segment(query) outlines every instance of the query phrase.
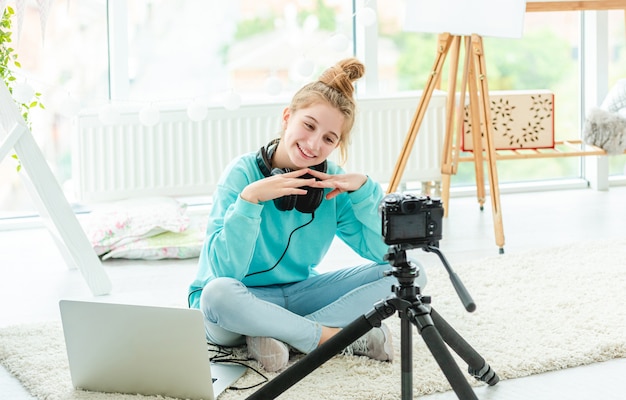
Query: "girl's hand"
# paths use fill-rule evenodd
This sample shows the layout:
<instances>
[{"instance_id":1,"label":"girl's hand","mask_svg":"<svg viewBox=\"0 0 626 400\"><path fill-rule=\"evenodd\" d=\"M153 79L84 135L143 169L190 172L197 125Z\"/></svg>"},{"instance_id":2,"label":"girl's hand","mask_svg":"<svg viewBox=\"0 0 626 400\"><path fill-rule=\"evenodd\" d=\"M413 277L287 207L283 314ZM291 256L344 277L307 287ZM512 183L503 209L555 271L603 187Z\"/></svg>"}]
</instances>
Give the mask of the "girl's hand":
<instances>
[{"instance_id":1,"label":"girl's hand","mask_svg":"<svg viewBox=\"0 0 626 400\"><path fill-rule=\"evenodd\" d=\"M327 187L316 185L322 182L318 182L313 178L303 179L299 177L312 172L311 169L305 168L282 174L278 174L253 182L244 188L240 195L242 199L252 203L264 202L285 196L294 195L304 195L308 192L300 187L306 186L315 187Z\"/></svg>"},{"instance_id":2,"label":"girl's hand","mask_svg":"<svg viewBox=\"0 0 626 400\"><path fill-rule=\"evenodd\" d=\"M309 170L309 173L315 177L319 178L322 181L317 181L313 184L308 186L314 187L331 188L333 189L326 195L326 199L331 199L339 194L343 192L350 192L355 191L362 187L367 180L367 175L356 173L350 173L333 175L313 170Z\"/></svg>"}]
</instances>

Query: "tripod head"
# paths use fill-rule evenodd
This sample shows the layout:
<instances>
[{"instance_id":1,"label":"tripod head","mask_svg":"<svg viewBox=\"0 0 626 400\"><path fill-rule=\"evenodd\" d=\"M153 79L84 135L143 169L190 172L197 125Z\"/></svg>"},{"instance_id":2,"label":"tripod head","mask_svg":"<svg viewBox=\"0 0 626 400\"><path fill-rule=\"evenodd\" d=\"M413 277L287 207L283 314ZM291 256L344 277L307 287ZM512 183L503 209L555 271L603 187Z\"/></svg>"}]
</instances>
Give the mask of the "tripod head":
<instances>
[{"instance_id":1,"label":"tripod head","mask_svg":"<svg viewBox=\"0 0 626 400\"><path fill-rule=\"evenodd\" d=\"M407 244L397 244L389 247L384 259L387 260L392 267L388 274L396 277L400 285L396 287L394 284L393 290L397 297L408 299L414 301L419 298L423 303L430 303L430 297L421 296L420 288L414 284L415 280L419 275L419 269L416 264L408 260L406 252Z\"/></svg>"},{"instance_id":2,"label":"tripod head","mask_svg":"<svg viewBox=\"0 0 626 400\"><path fill-rule=\"evenodd\" d=\"M389 274L396 277L401 285L399 289L403 295L416 296L420 296L420 289L414 285L414 280L419 274L419 268L413 263L407 259L406 250L420 248L426 252L431 252L436 254L446 269L455 290L465 308L468 312L472 312L476 310L476 305L460 278L453 270L444 255L438 247L438 242L431 243L421 243L417 244L405 243L390 245L384 260L388 260L393 269ZM430 303L430 297L426 297L421 300L425 303ZM415 288L412 291L409 286Z\"/></svg>"}]
</instances>

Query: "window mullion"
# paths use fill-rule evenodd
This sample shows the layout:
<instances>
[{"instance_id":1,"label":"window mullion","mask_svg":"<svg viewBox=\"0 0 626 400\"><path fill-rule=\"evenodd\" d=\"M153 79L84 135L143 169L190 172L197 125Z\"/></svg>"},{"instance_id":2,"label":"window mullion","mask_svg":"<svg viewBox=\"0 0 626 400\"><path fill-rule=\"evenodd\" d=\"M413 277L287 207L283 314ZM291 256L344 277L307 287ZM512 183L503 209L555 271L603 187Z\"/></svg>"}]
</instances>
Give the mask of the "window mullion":
<instances>
[{"instance_id":1,"label":"window mullion","mask_svg":"<svg viewBox=\"0 0 626 400\"><path fill-rule=\"evenodd\" d=\"M583 11L581 29L580 77L581 85L580 106L581 114L581 133L585 117L589 109L601 104L608 91L608 11ZM583 176L595 190L608 190L608 156L599 156L597 157L585 157L581 160Z\"/></svg>"},{"instance_id":2,"label":"window mullion","mask_svg":"<svg viewBox=\"0 0 626 400\"><path fill-rule=\"evenodd\" d=\"M109 97L112 100L124 100L128 99L130 90L128 61L129 57L128 16L127 4L126 0L107 0L107 31L108 37Z\"/></svg>"}]
</instances>

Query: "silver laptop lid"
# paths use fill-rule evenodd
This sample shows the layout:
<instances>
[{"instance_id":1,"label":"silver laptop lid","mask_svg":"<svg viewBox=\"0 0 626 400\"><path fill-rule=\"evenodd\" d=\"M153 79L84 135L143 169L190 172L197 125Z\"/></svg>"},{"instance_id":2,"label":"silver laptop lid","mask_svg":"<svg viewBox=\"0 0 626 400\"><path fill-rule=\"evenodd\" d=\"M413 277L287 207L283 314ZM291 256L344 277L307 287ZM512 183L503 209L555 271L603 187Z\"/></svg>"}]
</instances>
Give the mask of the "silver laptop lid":
<instances>
[{"instance_id":1,"label":"silver laptop lid","mask_svg":"<svg viewBox=\"0 0 626 400\"><path fill-rule=\"evenodd\" d=\"M199 310L192 309L145 306L66 300L60 300L60 308L72 383L77 388L99 392L135 393L147 395L161 395L181 398L213 400L214 396L209 356L204 332L203 317Z\"/></svg>"}]
</instances>

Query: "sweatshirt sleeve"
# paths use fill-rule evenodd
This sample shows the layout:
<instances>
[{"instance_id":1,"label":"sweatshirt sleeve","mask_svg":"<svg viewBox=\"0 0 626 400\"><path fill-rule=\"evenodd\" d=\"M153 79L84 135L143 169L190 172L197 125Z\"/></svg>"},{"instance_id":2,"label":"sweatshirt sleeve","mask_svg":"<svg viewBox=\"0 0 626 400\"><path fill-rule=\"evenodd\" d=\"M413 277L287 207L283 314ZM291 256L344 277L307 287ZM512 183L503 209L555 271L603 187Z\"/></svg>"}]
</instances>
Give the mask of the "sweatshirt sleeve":
<instances>
[{"instance_id":1,"label":"sweatshirt sleeve","mask_svg":"<svg viewBox=\"0 0 626 400\"><path fill-rule=\"evenodd\" d=\"M244 162L239 162L227 168L213 195L213 204L209 215L205 239L199 258L199 270L192 287L203 287L211 278L220 277L230 277L241 280L248 271L260 230L262 204L253 204L242 199L239 194L247 184L257 178L250 175L249 169Z\"/></svg>"},{"instance_id":2,"label":"sweatshirt sleeve","mask_svg":"<svg viewBox=\"0 0 626 400\"><path fill-rule=\"evenodd\" d=\"M384 194L380 185L368 177L366 183L356 191L345 194L348 200L342 202L338 211L338 230L337 235L356 252L362 257L377 262L383 262L388 247L384 242L382 236L382 225L381 218L378 212L378 208Z\"/></svg>"},{"instance_id":3,"label":"sweatshirt sleeve","mask_svg":"<svg viewBox=\"0 0 626 400\"><path fill-rule=\"evenodd\" d=\"M217 277L230 277L241 280L247 272L251 261L260 227L260 215L263 205L250 203L242 199L238 193L226 193L226 198L217 199L208 221L207 232L202 255L210 267L212 276ZM219 189L227 192L227 189Z\"/></svg>"}]
</instances>

